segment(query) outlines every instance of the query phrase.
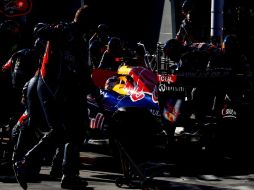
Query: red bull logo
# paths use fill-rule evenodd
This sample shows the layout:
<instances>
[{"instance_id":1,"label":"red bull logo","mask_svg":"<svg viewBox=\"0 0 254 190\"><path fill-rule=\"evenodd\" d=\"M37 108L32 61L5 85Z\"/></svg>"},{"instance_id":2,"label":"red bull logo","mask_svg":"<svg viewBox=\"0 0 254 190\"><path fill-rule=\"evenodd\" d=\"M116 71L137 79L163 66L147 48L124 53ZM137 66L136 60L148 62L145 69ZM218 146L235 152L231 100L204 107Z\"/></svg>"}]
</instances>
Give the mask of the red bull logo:
<instances>
[{"instance_id":1,"label":"red bull logo","mask_svg":"<svg viewBox=\"0 0 254 190\"><path fill-rule=\"evenodd\" d=\"M133 78L136 83L136 87L131 91L130 96L131 100L135 102L136 101L138 101L144 98L145 96L145 94L151 95L152 96L152 100L156 103L158 102L157 91L157 82L156 75L151 71L145 68L141 67L135 67L130 70L129 75Z\"/></svg>"}]
</instances>

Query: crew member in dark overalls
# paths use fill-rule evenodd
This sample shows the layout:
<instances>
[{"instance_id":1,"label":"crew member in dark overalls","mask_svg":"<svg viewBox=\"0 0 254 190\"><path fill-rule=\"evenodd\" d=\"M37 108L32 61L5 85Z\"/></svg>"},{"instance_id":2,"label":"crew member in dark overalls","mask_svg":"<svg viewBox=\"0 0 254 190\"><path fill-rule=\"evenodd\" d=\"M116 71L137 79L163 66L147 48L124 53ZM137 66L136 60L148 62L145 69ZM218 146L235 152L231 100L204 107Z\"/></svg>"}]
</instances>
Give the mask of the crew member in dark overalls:
<instances>
[{"instance_id":1,"label":"crew member in dark overalls","mask_svg":"<svg viewBox=\"0 0 254 190\"><path fill-rule=\"evenodd\" d=\"M86 131L89 126L89 122L86 98L88 93L93 94L100 103L100 96L99 91L92 82L88 60L89 56L88 47L88 31L90 27L91 9L87 4L78 9L72 22L68 23L60 23L52 27L48 40L45 53L43 58L38 81L37 90L38 94L48 126L50 130L40 141L40 142L29 151L27 153L23 159L15 164L16 173L17 179L22 187L25 189L27 188L26 163L33 159L35 155L38 155L44 147L50 144L57 147L64 145L64 157L62 165L62 169L63 176L61 180L61 187L65 189L81 189L87 185L87 182L79 178L79 168L80 164L79 155L79 151L80 147L83 143L86 136Z\"/></svg>"}]
</instances>

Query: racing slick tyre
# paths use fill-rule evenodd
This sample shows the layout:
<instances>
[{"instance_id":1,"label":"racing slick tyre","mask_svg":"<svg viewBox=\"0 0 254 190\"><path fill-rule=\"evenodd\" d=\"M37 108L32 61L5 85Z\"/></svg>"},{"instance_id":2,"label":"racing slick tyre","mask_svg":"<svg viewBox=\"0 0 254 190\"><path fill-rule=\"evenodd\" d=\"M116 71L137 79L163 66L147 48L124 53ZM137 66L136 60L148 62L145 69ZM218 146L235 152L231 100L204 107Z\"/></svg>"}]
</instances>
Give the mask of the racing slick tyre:
<instances>
[{"instance_id":1,"label":"racing slick tyre","mask_svg":"<svg viewBox=\"0 0 254 190\"><path fill-rule=\"evenodd\" d=\"M112 150L115 157L119 159L119 150L117 150L116 141L118 141L124 148L127 153L132 157L135 162L141 162L145 159L150 158L154 153L153 149L160 143L161 138L158 134L162 134L162 127L155 116L152 115L150 111L145 108L141 107L123 107L125 108L120 108L114 113L112 117L111 134L112 140L111 138Z\"/></svg>"}]
</instances>

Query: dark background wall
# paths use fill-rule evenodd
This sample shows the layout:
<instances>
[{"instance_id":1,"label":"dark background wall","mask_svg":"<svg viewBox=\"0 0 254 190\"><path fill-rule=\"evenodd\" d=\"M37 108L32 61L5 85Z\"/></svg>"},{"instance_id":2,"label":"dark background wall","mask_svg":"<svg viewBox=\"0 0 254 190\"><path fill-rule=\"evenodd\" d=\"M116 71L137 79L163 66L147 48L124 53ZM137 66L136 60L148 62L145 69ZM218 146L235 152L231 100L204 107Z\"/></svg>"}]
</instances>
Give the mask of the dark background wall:
<instances>
[{"instance_id":1,"label":"dark background wall","mask_svg":"<svg viewBox=\"0 0 254 190\"><path fill-rule=\"evenodd\" d=\"M162 15L164 0L103 0L94 0L89 2L85 0L84 2L92 5L96 13L93 18L91 18L94 22L94 30L98 24L103 23L108 24L110 28L112 34L120 37L127 42L131 43L135 43L140 41L146 44L149 48L153 48L156 44L159 36L159 31ZM51 22L53 23L59 21L70 21L73 17L76 10L80 5L80 0L54 0L54 4L51 0L45 0L41 1L37 0L33 0L33 8L32 12L27 15L27 22L31 25L38 22Z\"/></svg>"},{"instance_id":2,"label":"dark background wall","mask_svg":"<svg viewBox=\"0 0 254 190\"><path fill-rule=\"evenodd\" d=\"M126 41L133 43L140 41L146 45L148 49L154 50L159 37L160 27L163 11L164 1L174 2L175 8L175 13L176 29L178 29L182 18L180 11L181 5L184 0L84 0L85 3L90 3L95 9L96 13L92 19L94 22L94 30L98 24L103 23L108 24L112 32L112 34L120 37ZM224 15L224 21L225 35L229 33L235 33L238 35L243 46L246 51L251 54L250 50L254 44L254 32L251 26L254 24L254 9L253 2L249 0L225 0ZM75 12L82 2L79 0L32 0L33 8L31 12L27 16L20 18L12 18L24 23L26 23L24 28L29 37L35 23L42 22L47 22L52 23L60 21L72 21ZM196 14L195 18L200 23L199 26L204 32L204 40L209 40L210 30L210 6L211 0L191 0L196 3L195 8ZM7 19L0 15L0 20Z\"/></svg>"}]
</instances>

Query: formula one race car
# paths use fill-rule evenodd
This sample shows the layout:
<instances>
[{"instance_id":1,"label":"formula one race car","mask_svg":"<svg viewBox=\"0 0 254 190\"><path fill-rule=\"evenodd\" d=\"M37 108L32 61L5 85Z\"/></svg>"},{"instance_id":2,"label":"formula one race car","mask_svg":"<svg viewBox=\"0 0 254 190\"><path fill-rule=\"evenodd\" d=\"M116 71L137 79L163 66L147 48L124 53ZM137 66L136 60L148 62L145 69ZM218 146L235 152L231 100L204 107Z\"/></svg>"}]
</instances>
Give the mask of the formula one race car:
<instances>
[{"instance_id":1,"label":"formula one race car","mask_svg":"<svg viewBox=\"0 0 254 190\"><path fill-rule=\"evenodd\" d=\"M121 66L116 72L107 70L97 69L93 70L92 76L96 85L101 88L101 93L103 96L103 102L104 108L110 117L121 108L141 108L145 110L149 110L152 116L159 119L160 115L157 92L157 76L153 72L146 68L142 67L137 67ZM90 127L93 138L97 136L98 137L107 137L109 131L108 127L109 127L107 119L105 119L102 113L98 112L98 107L95 100L91 97L88 97L89 112L90 118ZM138 122L132 118L128 118L134 122ZM142 115L140 115L139 119L142 119Z\"/></svg>"},{"instance_id":2,"label":"formula one race car","mask_svg":"<svg viewBox=\"0 0 254 190\"><path fill-rule=\"evenodd\" d=\"M177 76L173 74L166 75L157 73L147 68L136 66L122 66L116 71L98 69L93 69L92 76L96 85L101 89L101 93L103 96L103 104L108 116L113 116L118 111L124 108L128 112L130 112L136 109L148 110L151 115L147 117L151 117L157 121L158 128L161 128L172 137L175 133L177 126L183 126L182 122L185 115L185 103L186 90L181 81L179 82ZM93 138L101 138L108 137L109 127L109 121L99 111L96 101L92 97L88 97L88 101L90 120L90 129ZM133 113L128 113L128 119L132 121L133 125L140 120L143 122L139 125L149 125L143 117L141 111L139 116L133 116Z\"/></svg>"},{"instance_id":3,"label":"formula one race car","mask_svg":"<svg viewBox=\"0 0 254 190\"><path fill-rule=\"evenodd\" d=\"M195 142L201 147L206 146L202 140L202 135L207 142L208 136L214 138L213 130L218 124L218 118L224 120L222 116L218 116L216 121L212 118L206 118L209 120L202 123L193 117L192 109L194 110L188 96L190 89L199 88L200 81L209 84L213 83L215 79L206 72L204 76L196 73L190 74L190 71L186 75L182 73L163 73L155 72L143 67L133 66L121 66L117 71L113 71L97 69L93 69L92 76L96 85L100 87L103 98L104 109L107 111L107 117L100 113L95 101L92 97L88 97L89 112L90 118L90 126L91 138L106 139L110 136L110 120L117 112L126 111L126 116L121 123L129 123L129 127L136 126L135 130L143 125L142 130L146 131L148 127L153 123L161 134L165 132L168 139L178 142L182 140L186 143ZM220 82L221 77L217 77ZM149 119L155 120L154 123ZM209 143L214 140L210 139Z\"/></svg>"}]
</instances>

